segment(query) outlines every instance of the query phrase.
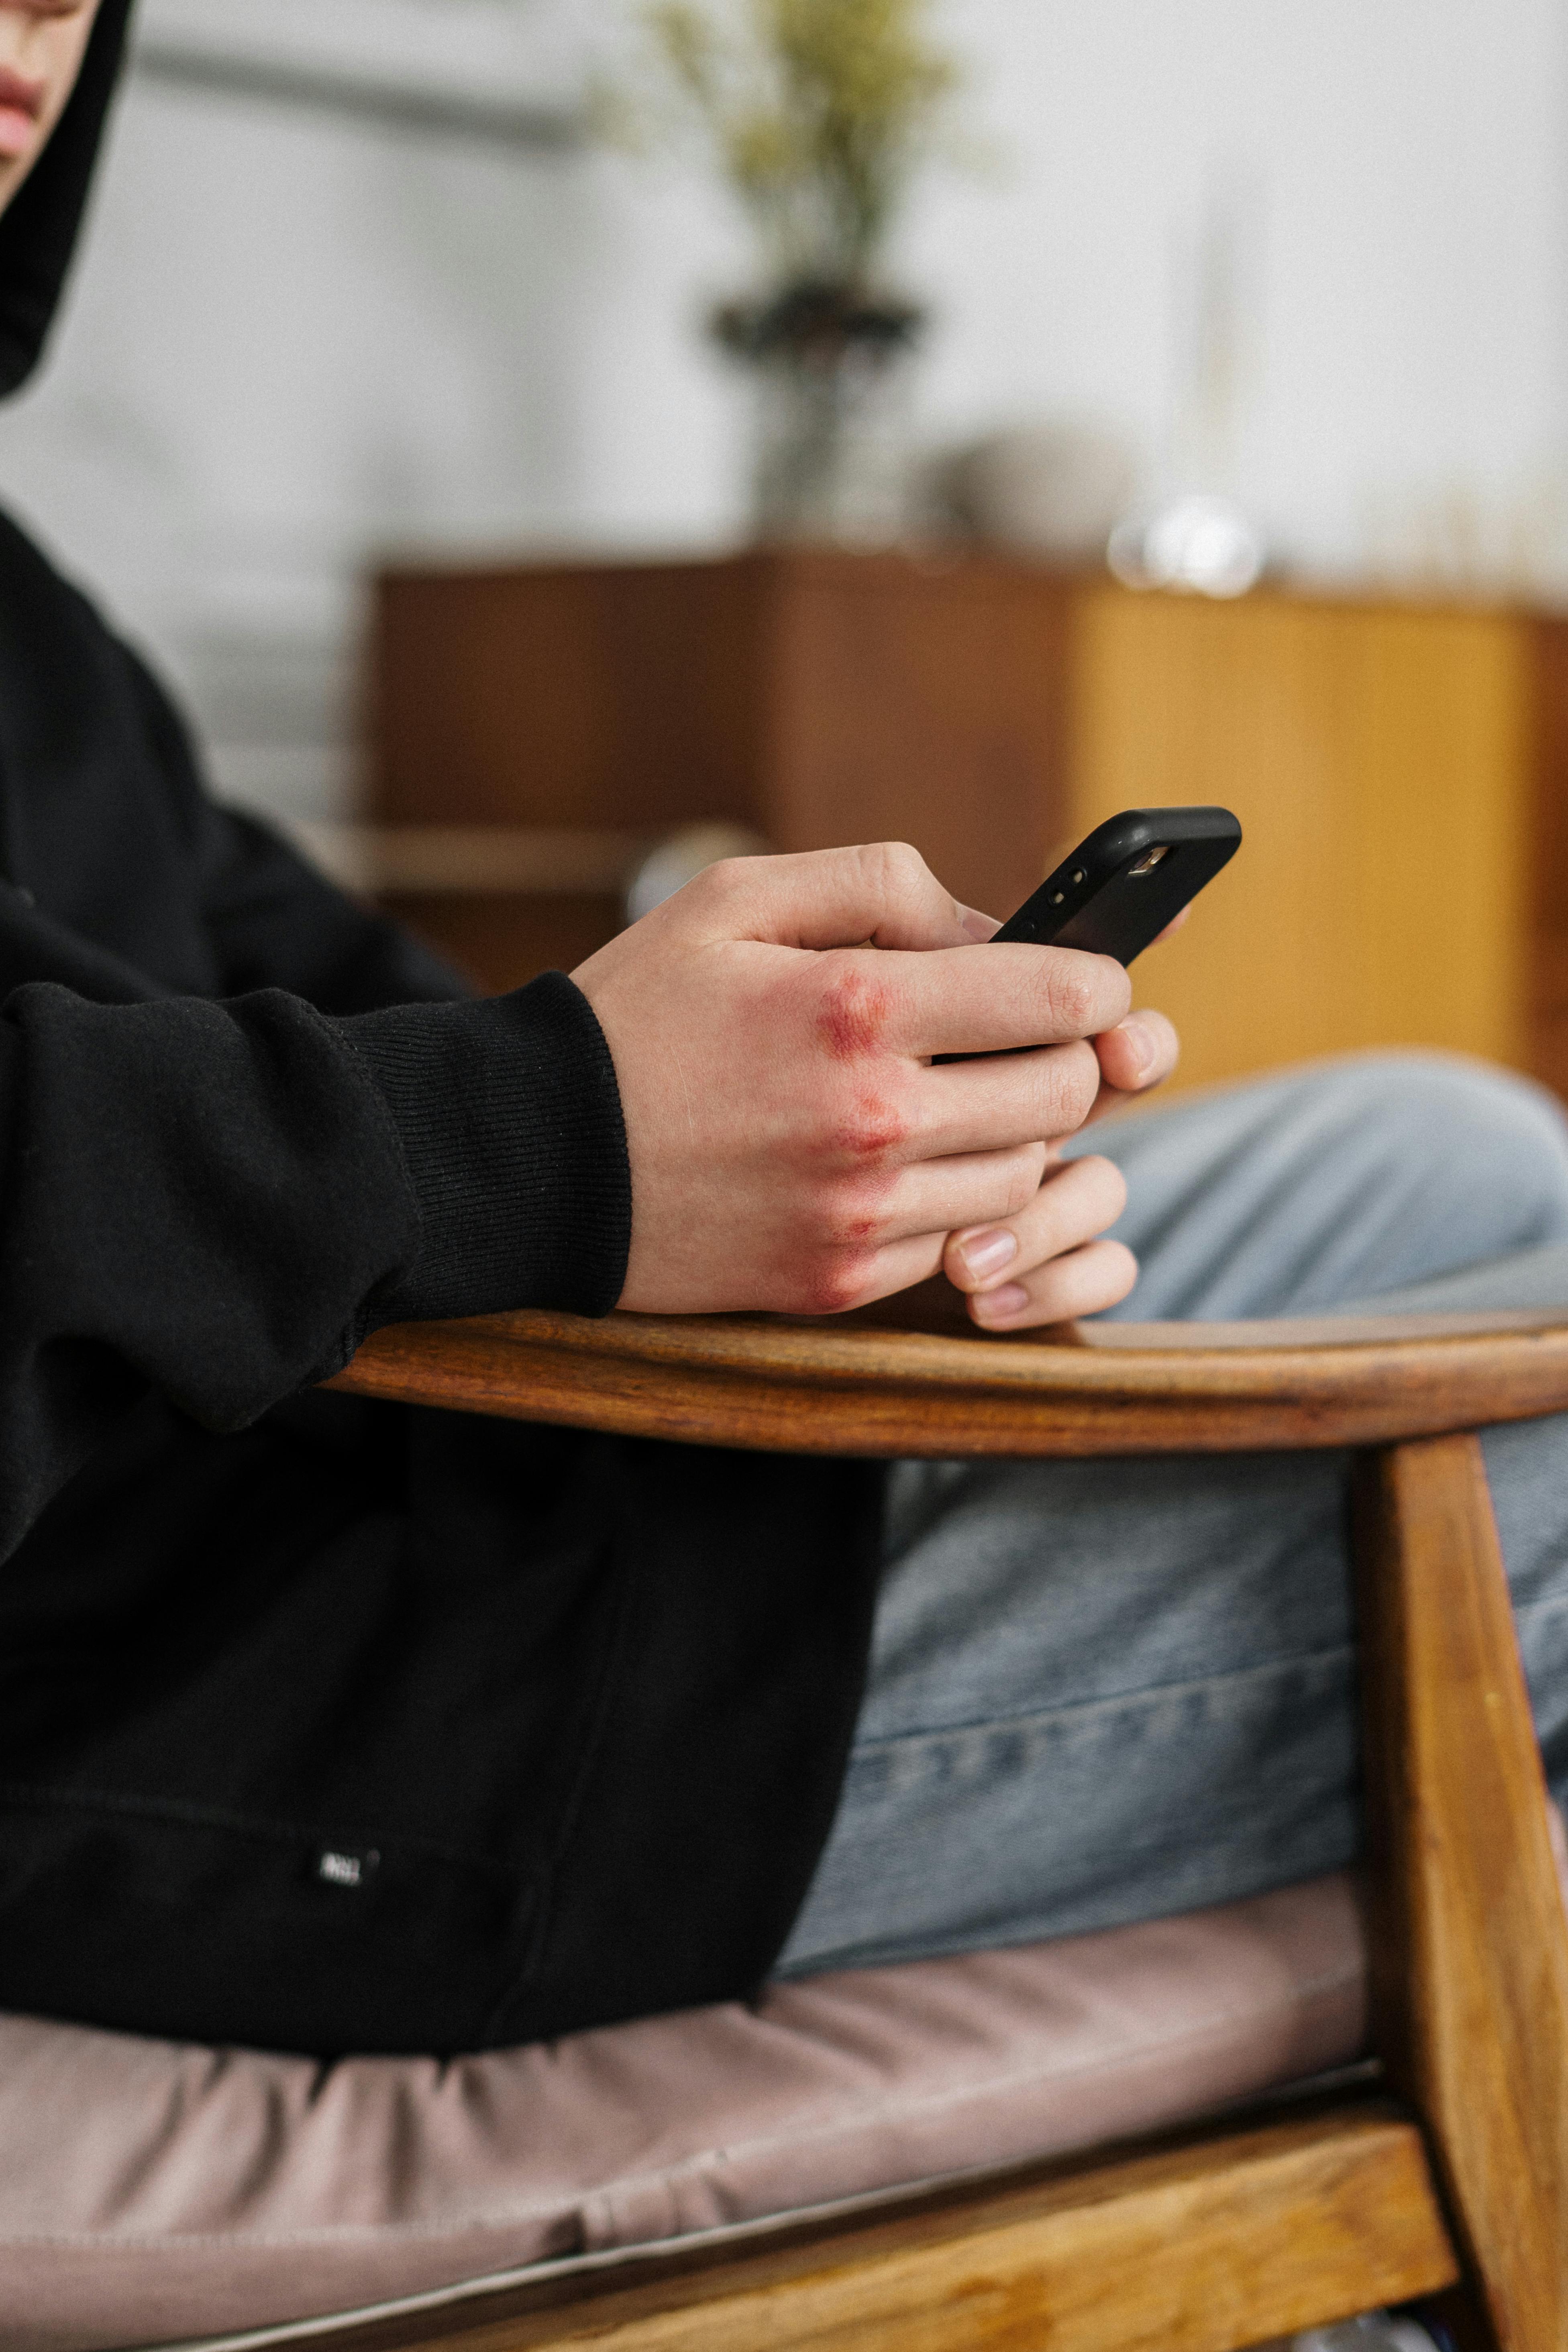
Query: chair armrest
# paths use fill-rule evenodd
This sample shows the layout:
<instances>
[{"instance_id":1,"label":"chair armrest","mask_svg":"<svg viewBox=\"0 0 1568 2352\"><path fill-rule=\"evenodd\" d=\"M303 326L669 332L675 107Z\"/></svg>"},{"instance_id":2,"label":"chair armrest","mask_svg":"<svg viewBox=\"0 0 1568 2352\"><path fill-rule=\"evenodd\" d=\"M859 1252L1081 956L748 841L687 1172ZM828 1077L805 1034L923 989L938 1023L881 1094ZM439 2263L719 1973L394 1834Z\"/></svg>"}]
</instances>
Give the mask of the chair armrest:
<instances>
[{"instance_id":1,"label":"chair armrest","mask_svg":"<svg viewBox=\"0 0 1568 2352\"><path fill-rule=\"evenodd\" d=\"M930 1296L841 1318L802 1320L749 1316L672 1318L615 1314L600 1321L543 1310L377 1331L329 1386L385 1399L628 1434L768 1450L881 1456L1065 1456L1363 1446L1531 1418L1568 1408L1568 1309L1242 1324L1089 1324L1007 1339L977 1335Z\"/></svg>"}]
</instances>

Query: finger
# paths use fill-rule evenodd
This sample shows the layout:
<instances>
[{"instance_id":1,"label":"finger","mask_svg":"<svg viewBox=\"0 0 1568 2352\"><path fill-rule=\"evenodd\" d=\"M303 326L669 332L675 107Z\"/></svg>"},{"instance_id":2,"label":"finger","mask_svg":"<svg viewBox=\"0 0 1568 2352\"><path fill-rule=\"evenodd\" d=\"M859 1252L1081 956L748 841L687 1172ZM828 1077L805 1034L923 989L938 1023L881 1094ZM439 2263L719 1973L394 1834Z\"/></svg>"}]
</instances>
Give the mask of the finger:
<instances>
[{"instance_id":1,"label":"finger","mask_svg":"<svg viewBox=\"0 0 1568 2352\"><path fill-rule=\"evenodd\" d=\"M858 996L869 986L880 992L879 1043L883 1049L921 1056L1006 1052L1089 1037L1116 1026L1130 1011L1131 984L1124 969L1111 959L1075 950L1005 943L981 958L963 950L854 960L847 992ZM832 968L822 974L825 992L833 988L838 973ZM834 960L838 971L852 961L846 958Z\"/></svg>"},{"instance_id":2,"label":"finger","mask_svg":"<svg viewBox=\"0 0 1568 2352\"><path fill-rule=\"evenodd\" d=\"M973 1295L1020 1281L1038 1265L1079 1247L1105 1232L1121 1214L1128 1198L1125 1179L1114 1163L1100 1156L1090 1156L1053 1169L1023 1210L1003 1223L952 1233L943 1254L943 1272L957 1289Z\"/></svg>"},{"instance_id":3,"label":"finger","mask_svg":"<svg viewBox=\"0 0 1568 2352\"><path fill-rule=\"evenodd\" d=\"M1156 937L1155 940L1151 943L1156 945L1169 940L1184 928L1193 911L1194 901L1189 900Z\"/></svg>"},{"instance_id":4,"label":"finger","mask_svg":"<svg viewBox=\"0 0 1568 2352\"><path fill-rule=\"evenodd\" d=\"M943 1238L954 1229L991 1228L1023 1213L1039 1192L1045 1163L1045 1144L1034 1140L1007 1150L928 1160L904 1169L878 1206L875 1238L880 1244L933 1232Z\"/></svg>"},{"instance_id":5,"label":"finger","mask_svg":"<svg viewBox=\"0 0 1568 2352\"><path fill-rule=\"evenodd\" d=\"M910 1237L890 1244L876 1253L850 1296L844 1297L834 1307L815 1311L843 1312L890 1297L931 1277L940 1268L945 1234L940 1232Z\"/></svg>"},{"instance_id":6,"label":"finger","mask_svg":"<svg viewBox=\"0 0 1568 2352\"><path fill-rule=\"evenodd\" d=\"M1034 1269L1021 1280L970 1297L970 1317L984 1329L1012 1330L1071 1320L1115 1306L1131 1291L1137 1277L1137 1261L1124 1245L1113 1240L1096 1240Z\"/></svg>"},{"instance_id":7,"label":"finger","mask_svg":"<svg viewBox=\"0 0 1568 2352\"><path fill-rule=\"evenodd\" d=\"M1024 1054L1010 1054L911 1071L897 1091L904 1125L899 1157L910 1160L1007 1149L1025 1141L1053 1141L1075 1134L1087 1119L1101 1091L1101 1071L1092 1045L1081 1041Z\"/></svg>"},{"instance_id":8,"label":"finger","mask_svg":"<svg viewBox=\"0 0 1568 2352\"><path fill-rule=\"evenodd\" d=\"M877 948L924 951L970 945L989 939L996 926L992 919L967 908L942 887L917 851L905 843L883 843L826 851L726 860L709 868L665 905L682 911L675 919L697 921L710 938L749 939L788 947L820 950L871 944Z\"/></svg>"},{"instance_id":9,"label":"finger","mask_svg":"<svg viewBox=\"0 0 1568 2352\"><path fill-rule=\"evenodd\" d=\"M1180 1046L1174 1025L1161 1013L1142 1008L1094 1039L1094 1046L1105 1084L1117 1095L1146 1091L1169 1076L1178 1064ZM1113 1100L1102 1108L1114 1108Z\"/></svg>"}]
</instances>

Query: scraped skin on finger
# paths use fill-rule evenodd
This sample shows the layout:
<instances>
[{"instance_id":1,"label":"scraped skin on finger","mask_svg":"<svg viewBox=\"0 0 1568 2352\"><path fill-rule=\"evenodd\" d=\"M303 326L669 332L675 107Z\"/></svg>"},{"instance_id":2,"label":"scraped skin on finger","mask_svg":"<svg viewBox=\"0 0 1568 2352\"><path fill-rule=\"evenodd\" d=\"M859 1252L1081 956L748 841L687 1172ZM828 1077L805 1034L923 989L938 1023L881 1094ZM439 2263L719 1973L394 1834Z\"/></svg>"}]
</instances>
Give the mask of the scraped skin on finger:
<instances>
[{"instance_id":1,"label":"scraped skin on finger","mask_svg":"<svg viewBox=\"0 0 1568 2352\"><path fill-rule=\"evenodd\" d=\"M79 74L98 7L98 0L0 0L0 213L4 212L26 179L64 110Z\"/></svg>"},{"instance_id":2,"label":"scraped skin on finger","mask_svg":"<svg viewBox=\"0 0 1568 2352\"><path fill-rule=\"evenodd\" d=\"M953 1231L989 1228L1024 1214L1039 1195L1051 1144L1071 1134L1146 1055L1137 1033L1114 1040L1129 1007L1128 976L1110 958L1013 944L971 953L997 927L946 893L913 850L900 844L727 862L708 871L574 972L604 1027L620 1082L632 1171L634 1231L623 1307L664 1312L763 1308L801 1313L837 1312L888 1296L935 1274ZM1000 1055L932 1066L940 1053Z\"/></svg>"}]
</instances>

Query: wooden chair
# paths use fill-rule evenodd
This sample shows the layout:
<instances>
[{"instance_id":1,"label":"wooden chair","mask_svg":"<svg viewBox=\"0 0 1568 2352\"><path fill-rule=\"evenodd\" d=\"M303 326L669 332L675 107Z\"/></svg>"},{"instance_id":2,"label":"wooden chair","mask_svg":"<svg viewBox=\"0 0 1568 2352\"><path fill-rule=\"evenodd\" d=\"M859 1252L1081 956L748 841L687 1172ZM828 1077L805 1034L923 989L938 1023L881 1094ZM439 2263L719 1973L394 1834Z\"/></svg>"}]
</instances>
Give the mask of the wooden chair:
<instances>
[{"instance_id":1,"label":"wooden chair","mask_svg":"<svg viewBox=\"0 0 1568 2352\"><path fill-rule=\"evenodd\" d=\"M543 1313L386 1330L370 1339L336 1385L382 1397L685 1442L868 1454L1069 1456L1342 1447L1357 1449L1356 1552L1363 1688L1376 2074L1345 2088L1160 2139L1033 2167L961 2189L915 2191L859 2215L769 2225L737 2247L669 2247L469 2297L443 2310L312 2331L314 2352L500 2352L589 2343L625 2352L969 2352L969 2347L1224 2352L1382 2304L1440 2294L1461 2343L1536 2352L1568 2345L1568 1934L1543 1787L1476 1429L1568 1408L1568 1314L1223 1326L1100 1326L1007 1343L976 1338L919 1294L913 1306L836 1323L613 1317L602 1324Z\"/></svg>"}]
</instances>

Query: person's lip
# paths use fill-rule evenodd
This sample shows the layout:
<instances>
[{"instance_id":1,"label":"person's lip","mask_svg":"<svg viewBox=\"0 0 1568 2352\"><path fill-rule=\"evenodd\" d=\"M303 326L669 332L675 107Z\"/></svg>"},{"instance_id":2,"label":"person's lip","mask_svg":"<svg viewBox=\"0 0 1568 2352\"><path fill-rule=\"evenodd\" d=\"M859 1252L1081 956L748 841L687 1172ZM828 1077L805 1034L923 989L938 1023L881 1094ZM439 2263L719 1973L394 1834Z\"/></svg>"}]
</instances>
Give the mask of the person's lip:
<instances>
[{"instance_id":1,"label":"person's lip","mask_svg":"<svg viewBox=\"0 0 1568 2352\"><path fill-rule=\"evenodd\" d=\"M36 121L41 110L47 89L44 80L30 81L9 68L0 66L0 110L19 111Z\"/></svg>"},{"instance_id":2,"label":"person's lip","mask_svg":"<svg viewBox=\"0 0 1568 2352\"><path fill-rule=\"evenodd\" d=\"M46 95L47 83L28 80L9 68L0 67L0 163L23 159L32 148Z\"/></svg>"}]
</instances>

